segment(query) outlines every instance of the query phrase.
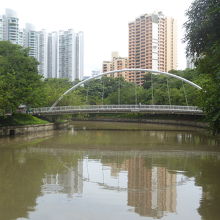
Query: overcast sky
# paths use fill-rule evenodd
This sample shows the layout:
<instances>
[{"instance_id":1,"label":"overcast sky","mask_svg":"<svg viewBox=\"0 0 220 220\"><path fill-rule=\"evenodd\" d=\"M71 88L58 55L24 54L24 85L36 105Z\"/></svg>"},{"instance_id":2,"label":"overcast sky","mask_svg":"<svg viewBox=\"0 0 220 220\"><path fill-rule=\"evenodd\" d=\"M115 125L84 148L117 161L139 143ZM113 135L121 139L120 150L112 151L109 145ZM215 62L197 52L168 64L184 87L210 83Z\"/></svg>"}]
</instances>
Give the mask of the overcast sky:
<instances>
[{"instance_id":1,"label":"overcast sky","mask_svg":"<svg viewBox=\"0 0 220 220\"><path fill-rule=\"evenodd\" d=\"M128 23L143 14L147 13L151 13L155 11L162 11L165 16L173 17L177 20L178 30L178 69L184 69L186 65L184 45L181 42L184 35L184 30L182 26L186 19L185 12L188 8L193 0L58 0L1 0L0 9L0 14L4 13L5 8L10 8L16 11L22 26L26 23L30 23L34 24L37 30L45 29L49 31L68 29L74 29L75 32L82 31L84 32L85 54L85 75L89 75L92 70L101 69L102 60L111 60L111 51L118 51L120 56L128 56Z\"/></svg>"}]
</instances>

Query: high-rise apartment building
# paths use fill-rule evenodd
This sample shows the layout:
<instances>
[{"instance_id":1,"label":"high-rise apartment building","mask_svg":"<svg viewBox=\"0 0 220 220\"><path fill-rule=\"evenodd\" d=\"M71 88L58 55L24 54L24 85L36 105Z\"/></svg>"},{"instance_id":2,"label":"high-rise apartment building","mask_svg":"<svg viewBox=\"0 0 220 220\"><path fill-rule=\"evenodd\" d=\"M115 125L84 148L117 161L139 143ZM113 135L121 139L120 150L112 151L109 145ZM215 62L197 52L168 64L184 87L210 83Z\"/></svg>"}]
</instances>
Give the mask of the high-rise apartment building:
<instances>
[{"instance_id":1,"label":"high-rise apartment building","mask_svg":"<svg viewBox=\"0 0 220 220\"><path fill-rule=\"evenodd\" d=\"M19 20L17 16L16 12L10 9L6 9L4 14L1 19L2 20L3 32L3 40L9 41L15 44L18 44L19 34Z\"/></svg>"},{"instance_id":2,"label":"high-rise apartment building","mask_svg":"<svg viewBox=\"0 0 220 220\"><path fill-rule=\"evenodd\" d=\"M84 36L83 32L78 32L80 33L76 33L76 79L81 80L83 79L84 67Z\"/></svg>"},{"instance_id":3,"label":"high-rise apartment building","mask_svg":"<svg viewBox=\"0 0 220 220\"><path fill-rule=\"evenodd\" d=\"M102 71L105 72L107 72L115 70L119 70L124 69L128 67L128 58L122 57L119 56L117 52L112 52L112 60L110 61L103 61L102 67ZM111 74L111 76L116 77L122 77L126 79L127 79L127 73L125 72L119 72L121 73L117 73Z\"/></svg>"},{"instance_id":4,"label":"high-rise apartment building","mask_svg":"<svg viewBox=\"0 0 220 220\"><path fill-rule=\"evenodd\" d=\"M26 23L26 25L24 31L24 45L22 46L29 48L29 56L31 56L37 59L38 59L38 33L35 29L34 25L30 24L31 23Z\"/></svg>"},{"instance_id":5,"label":"high-rise apartment building","mask_svg":"<svg viewBox=\"0 0 220 220\"><path fill-rule=\"evenodd\" d=\"M19 33L18 39L18 43L20 46L24 46L25 42L24 30L21 30L20 28Z\"/></svg>"},{"instance_id":6,"label":"high-rise apartment building","mask_svg":"<svg viewBox=\"0 0 220 220\"><path fill-rule=\"evenodd\" d=\"M48 56L47 61L48 59L47 72L47 77L50 78L58 78L57 67L58 48L58 34L57 32L53 32L48 34Z\"/></svg>"},{"instance_id":7,"label":"high-rise apartment building","mask_svg":"<svg viewBox=\"0 0 220 220\"><path fill-rule=\"evenodd\" d=\"M112 61L103 61L102 68L102 72L105 73L103 72L108 72L112 70Z\"/></svg>"},{"instance_id":8,"label":"high-rise apartment building","mask_svg":"<svg viewBox=\"0 0 220 220\"><path fill-rule=\"evenodd\" d=\"M48 68L48 39L47 32L44 30L38 32L38 55L37 60L39 61L39 65L38 67L39 73L40 73L45 77L43 78L48 78L48 72L47 74Z\"/></svg>"},{"instance_id":9,"label":"high-rise apartment building","mask_svg":"<svg viewBox=\"0 0 220 220\"><path fill-rule=\"evenodd\" d=\"M0 41L4 40L3 39L3 18L0 14Z\"/></svg>"},{"instance_id":10,"label":"high-rise apartment building","mask_svg":"<svg viewBox=\"0 0 220 220\"><path fill-rule=\"evenodd\" d=\"M48 45L47 44L47 34L45 30L40 31L36 31L35 26L29 23L26 23L25 29L22 30L24 31L19 31L19 37L18 44L27 48L29 48L29 56L31 56L37 59L39 63L38 68L39 74L43 75L45 79L46 77L47 79L47 49Z\"/></svg>"},{"instance_id":11,"label":"high-rise apartment building","mask_svg":"<svg viewBox=\"0 0 220 220\"><path fill-rule=\"evenodd\" d=\"M82 80L83 79L84 65L84 37L83 32L76 33L71 29L64 31L48 33L44 30L38 32L33 25L28 22L23 30L19 30L19 20L15 12L10 9L6 9L5 14L0 17L0 40L10 41L15 44L18 44L24 47L29 48L29 55L37 59L39 63L38 72L46 78L67 78L72 81L77 79Z\"/></svg>"},{"instance_id":12,"label":"high-rise apartment building","mask_svg":"<svg viewBox=\"0 0 220 220\"><path fill-rule=\"evenodd\" d=\"M83 59L84 56L83 51L83 32L76 33L71 29L70 29L66 31L61 31L59 32L58 41L58 74L59 78L67 78L73 81L74 80L76 79L81 80L83 77L83 68L84 64Z\"/></svg>"},{"instance_id":13,"label":"high-rise apartment building","mask_svg":"<svg viewBox=\"0 0 220 220\"><path fill-rule=\"evenodd\" d=\"M72 80L75 78L75 74L74 70L75 62L76 60L74 59L75 55L75 48L76 44L75 33L74 34L73 30L68 30L66 31L61 31L59 32L58 45L58 74L59 78L67 78L71 80Z\"/></svg>"},{"instance_id":14,"label":"high-rise apartment building","mask_svg":"<svg viewBox=\"0 0 220 220\"><path fill-rule=\"evenodd\" d=\"M168 18L163 15L161 11L157 13L149 14L145 14L135 19L135 21L129 23L129 68L136 68L149 69L163 71L167 71L177 68L177 46L176 23L173 18ZM144 72L129 72L127 76L127 80L131 82L135 82L140 85L143 83L143 78Z\"/></svg>"},{"instance_id":15,"label":"high-rise apartment building","mask_svg":"<svg viewBox=\"0 0 220 220\"><path fill-rule=\"evenodd\" d=\"M24 45L24 36L23 31L19 29L19 20L17 16L16 12L10 9L6 9L4 15L0 15L0 41L9 41L15 44L18 44L22 46Z\"/></svg>"}]
</instances>

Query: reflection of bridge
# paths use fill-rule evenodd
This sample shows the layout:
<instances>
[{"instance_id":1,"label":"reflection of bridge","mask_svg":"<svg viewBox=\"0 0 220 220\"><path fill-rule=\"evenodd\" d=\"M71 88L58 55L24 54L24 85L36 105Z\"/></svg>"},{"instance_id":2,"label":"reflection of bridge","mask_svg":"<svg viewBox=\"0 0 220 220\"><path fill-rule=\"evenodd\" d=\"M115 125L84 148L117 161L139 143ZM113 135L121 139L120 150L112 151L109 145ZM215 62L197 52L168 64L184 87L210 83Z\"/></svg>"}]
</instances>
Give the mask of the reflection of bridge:
<instances>
[{"instance_id":1,"label":"reflection of bridge","mask_svg":"<svg viewBox=\"0 0 220 220\"><path fill-rule=\"evenodd\" d=\"M36 108L31 109L31 114L55 115L65 114L84 113L119 113L140 112L145 113L160 114L182 114L187 115L191 114L196 115L201 115L203 114L202 110L198 109L197 107L192 106L188 106L166 105L85 105L83 106L64 106L54 107L52 110L50 107Z\"/></svg>"}]
</instances>

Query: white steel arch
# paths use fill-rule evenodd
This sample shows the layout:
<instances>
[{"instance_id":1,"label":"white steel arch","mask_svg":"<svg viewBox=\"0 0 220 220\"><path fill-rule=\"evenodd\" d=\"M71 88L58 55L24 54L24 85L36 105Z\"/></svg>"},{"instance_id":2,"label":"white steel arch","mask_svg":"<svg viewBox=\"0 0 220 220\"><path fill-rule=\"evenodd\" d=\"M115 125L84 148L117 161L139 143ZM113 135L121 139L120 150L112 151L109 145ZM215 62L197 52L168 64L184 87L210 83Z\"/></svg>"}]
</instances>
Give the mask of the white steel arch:
<instances>
[{"instance_id":1,"label":"white steel arch","mask_svg":"<svg viewBox=\"0 0 220 220\"><path fill-rule=\"evenodd\" d=\"M117 70L101 73L97 75L93 76L78 83L69 89L58 98L55 103L51 106L50 110L51 110L61 101L63 97L80 86L92 80L100 77L106 75L114 73L125 72L147 72L161 74L169 76L183 81L200 90L203 89L200 86L184 78L171 73L159 71L148 69L124 69L120 70Z\"/></svg>"}]
</instances>

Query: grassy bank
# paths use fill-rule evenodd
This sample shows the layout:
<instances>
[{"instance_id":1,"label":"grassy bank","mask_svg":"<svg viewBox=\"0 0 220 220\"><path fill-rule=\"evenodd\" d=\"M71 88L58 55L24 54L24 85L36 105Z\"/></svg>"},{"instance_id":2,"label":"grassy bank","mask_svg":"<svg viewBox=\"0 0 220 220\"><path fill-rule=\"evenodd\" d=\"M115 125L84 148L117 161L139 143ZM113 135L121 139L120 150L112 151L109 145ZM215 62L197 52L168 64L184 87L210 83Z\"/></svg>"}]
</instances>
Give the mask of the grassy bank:
<instances>
[{"instance_id":1,"label":"grassy bank","mask_svg":"<svg viewBox=\"0 0 220 220\"><path fill-rule=\"evenodd\" d=\"M48 121L40 119L34 116L25 114L15 114L10 116L4 117L0 117L0 127L7 126L11 126L26 125L30 125L45 124L49 123Z\"/></svg>"}]
</instances>

